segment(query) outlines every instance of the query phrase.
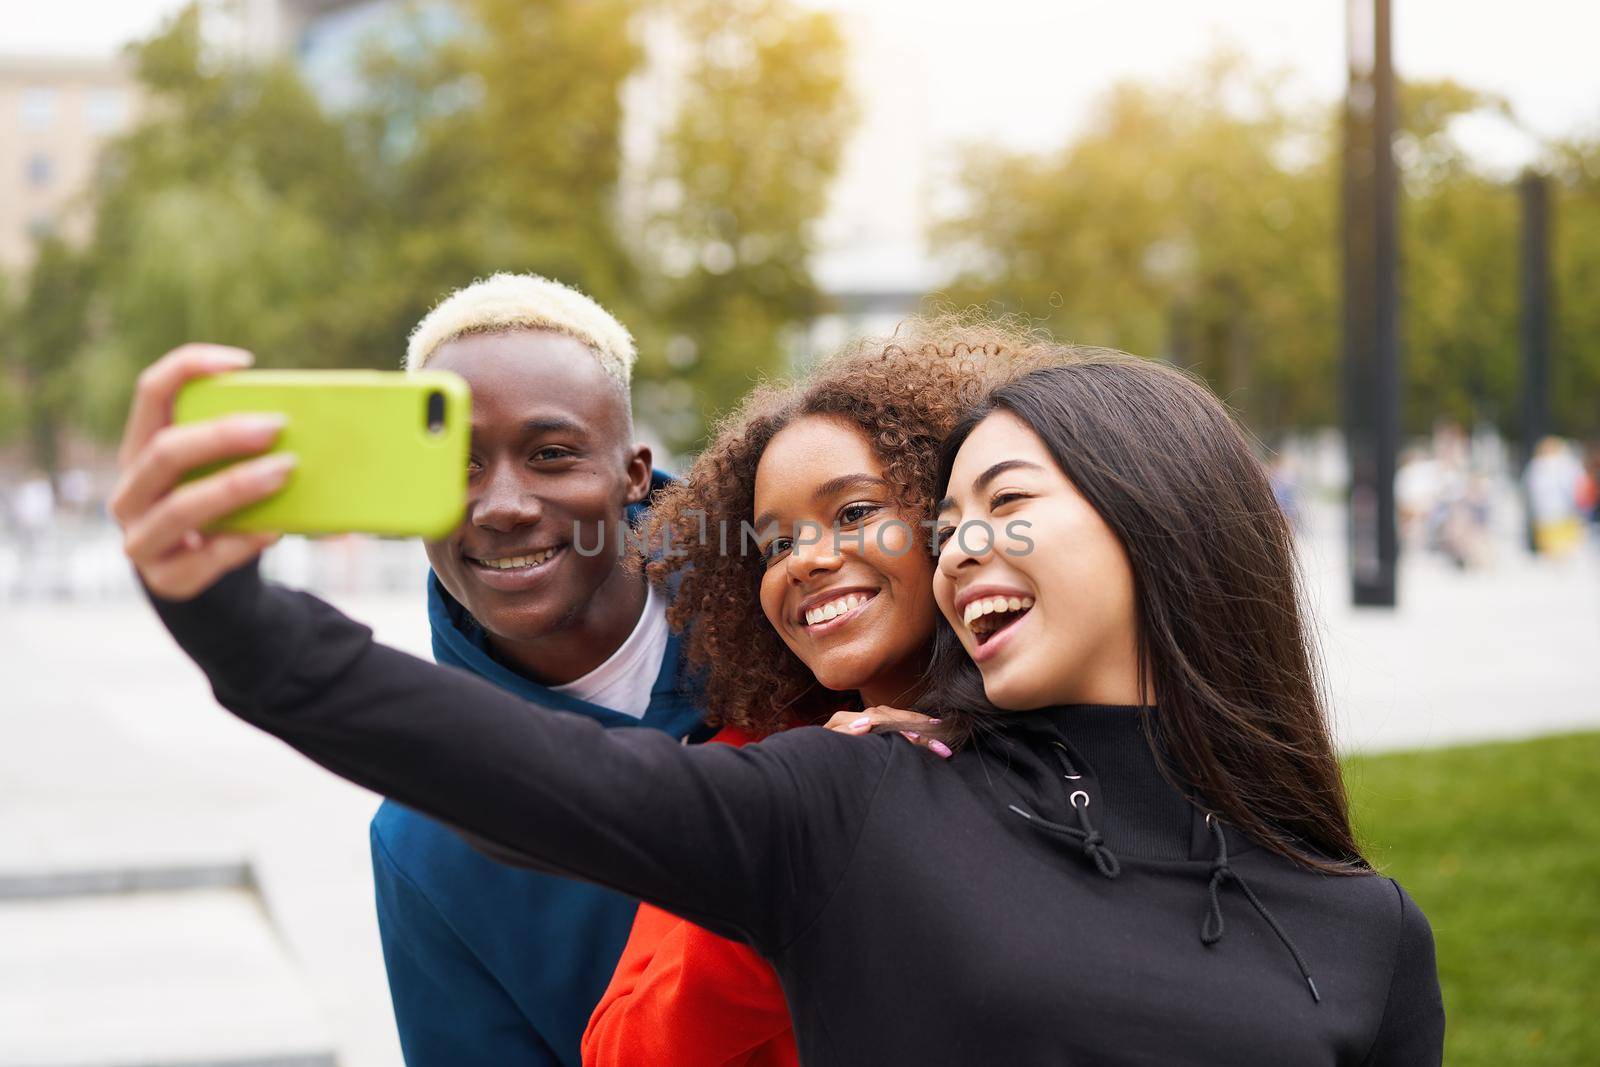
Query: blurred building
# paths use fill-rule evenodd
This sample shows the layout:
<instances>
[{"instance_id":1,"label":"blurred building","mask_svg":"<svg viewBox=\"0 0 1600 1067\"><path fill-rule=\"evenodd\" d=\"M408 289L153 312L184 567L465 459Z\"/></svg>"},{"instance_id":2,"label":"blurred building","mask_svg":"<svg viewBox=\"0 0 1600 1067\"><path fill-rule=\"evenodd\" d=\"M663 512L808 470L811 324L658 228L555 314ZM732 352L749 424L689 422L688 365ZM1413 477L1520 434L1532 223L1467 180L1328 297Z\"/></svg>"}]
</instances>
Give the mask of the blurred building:
<instances>
[{"instance_id":1,"label":"blurred building","mask_svg":"<svg viewBox=\"0 0 1600 1067\"><path fill-rule=\"evenodd\" d=\"M137 101L135 83L127 64L119 58L60 58L33 56L0 56L0 270L17 271L29 265L37 238L57 233L75 241L87 237L90 218L82 197L96 166L101 146L130 123Z\"/></svg>"},{"instance_id":2,"label":"blurred building","mask_svg":"<svg viewBox=\"0 0 1600 1067\"><path fill-rule=\"evenodd\" d=\"M324 104L337 109L358 103L364 90L361 75L363 53L374 45L391 52L402 52L408 47L423 47L453 32L458 20L449 0L213 0L207 11L207 39L231 53L257 58L291 56L302 75Z\"/></svg>"},{"instance_id":3,"label":"blurred building","mask_svg":"<svg viewBox=\"0 0 1600 1067\"><path fill-rule=\"evenodd\" d=\"M396 11L406 6L409 0L208 0L204 8L206 37L212 45L234 54L267 60L284 54L303 55L307 41L315 42L328 37L360 38L362 31L392 19Z\"/></svg>"}]
</instances>

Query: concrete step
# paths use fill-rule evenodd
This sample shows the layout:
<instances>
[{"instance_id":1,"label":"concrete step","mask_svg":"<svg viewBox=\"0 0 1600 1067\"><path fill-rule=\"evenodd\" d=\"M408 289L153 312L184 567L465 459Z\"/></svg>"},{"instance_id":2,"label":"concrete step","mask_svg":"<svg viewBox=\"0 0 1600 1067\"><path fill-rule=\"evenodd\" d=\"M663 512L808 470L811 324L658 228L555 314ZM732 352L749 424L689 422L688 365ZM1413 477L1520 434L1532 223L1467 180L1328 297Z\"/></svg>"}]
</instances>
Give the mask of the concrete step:
<instances>
[{"instance_id":1,"label":"concrete step","mask_svg":"<svg viewBox=\"0 0 1600 1067\"><path fill-rule=\"evenodd\" d=\"M113 872L48 873L26 878L12 871L0 896L0 1067L336 1067L335 1048L306 988L305 978L276 933L256 892L247 885L210 885L169 869L142 880L148 884L192 884L196 887L127 892L92 891L130 880ZM91 891L62 895L69 887Z\"/></svg>"}]
</instances>

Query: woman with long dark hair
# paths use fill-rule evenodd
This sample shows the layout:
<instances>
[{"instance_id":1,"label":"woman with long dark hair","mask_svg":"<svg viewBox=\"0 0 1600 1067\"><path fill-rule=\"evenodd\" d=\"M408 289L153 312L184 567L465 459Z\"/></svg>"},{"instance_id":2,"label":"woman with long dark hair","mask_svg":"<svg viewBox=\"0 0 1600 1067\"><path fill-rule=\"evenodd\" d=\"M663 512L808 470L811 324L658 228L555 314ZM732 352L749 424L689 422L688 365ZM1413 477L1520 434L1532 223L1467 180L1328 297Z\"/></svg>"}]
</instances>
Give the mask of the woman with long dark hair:
<instances>
[{"instance_id":1,"label":"woman with long dark hair","mask_svg":"<svg viewBox=\"0 0 1600 1067\"><path fill-rule=\"evenodd\" d=\"M1030 369L1060 362L1060 348L1028 331L990 320L949 316L903 323L892 338L859 338L792 381L763 383L725 419L685 476L655 495L642 540L658 547L647 566L655 582L675 585L670 619L682 631L686 662L700 673L707 715L723 727L712 740L740 745L795 726L820 724L860 737L873 725L926 723L926 717L884 708L920 697L939 611L933 598L929 516L937 494L937 445L987 390ZM749 948L643 903L618 966L582 1037L584 1067L783 1067L798 1061L788 1006L773 967ZM948 758L944 743L905 724L901 736ZM753 517L744 550L724 551L725 538Z\"/></svg>"},{"instance_id":2,"label":"woman with long dark hair","mask_svg":"<svg viewBox=\"0 0 1600 1067\"><path fill-rule=\"evenodd\" d=\"M1396 883L1371 873L1352 837L1296 593L1288 536L1259 463L1215 396L1173 369L1119 355L1087 354L1003 387L946 449L936 596L950 629L931 695L957 754L948 762L887 736L852 739L819 728L795 728L748 747L680 746L649 731L607 730L568 715L538 714L495 688L373 643L369 631L311 596L265 585L251 565L217 576L249 554L242 546L179 566L136 558L144 575L182 573L181 600L156 598L158 611L227 707L344 776L466 829L535 867L615 887L755 948L775 965L789 1001L803 1061L817 1063L1019 1063L1438 1064L1444 1021L1427 921ZM145 541L203 554L205 538L150 536L163 523L198 527L265 491L241 478L191 490L186 508L144 522ZM954 656L953 639L977 662L983 695ZM146 411L130 422L148 432L162 420Z\"/></svg>"},{"instance_id":3,"label":"woman with long dark hair","mask_svg":"<svg viewBox=\"0 0 1600 1067\"><path fill-rule=\"evenodd\" d=\"M1291 530L1249 445L1214 395L1178 371L1111 350L1081 352L1072 365L1001 386L957 425L943 445L938 478L949 494L939 505L940 566L934 586L949 625L939 627L929 697L955 736L996 723L997 709L1076 703L1159 705L1160 713L1137 717L1159 752L1162 772L1176 788L1260 845L1310 869L1333 874L1368 873L1353 833L1302 597ZM966 620L976 589L994 586L1025 590L1038 601L1027 612L1001 611ZM993 537L982 552L969 551L968 524ZM1006 466L975 491L972 476L992 463Z\"/></svg>"}]
</instances>

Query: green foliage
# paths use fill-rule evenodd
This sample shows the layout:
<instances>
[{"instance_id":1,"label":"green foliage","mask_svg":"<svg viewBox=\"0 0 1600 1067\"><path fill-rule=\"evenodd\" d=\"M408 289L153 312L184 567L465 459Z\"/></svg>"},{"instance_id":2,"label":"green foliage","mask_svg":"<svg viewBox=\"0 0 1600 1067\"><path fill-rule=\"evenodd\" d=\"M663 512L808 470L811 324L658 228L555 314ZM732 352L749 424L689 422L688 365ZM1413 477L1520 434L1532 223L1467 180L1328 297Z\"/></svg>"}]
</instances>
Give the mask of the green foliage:
<instances>
[{"instance_id":1,"label":"green foliage","mask_svg":"<svg viewBox=\"0 0 1600 1067\"><path fill-rule=\"evenodd\" d=\"M372 156L367 162L382 191L370 221L381 249L378 272L386 293L385 330L395 359L409 326L449 290L497 270L532 271L559 278L590 293L630 324L645 313L630 255L618 236L613 217L621 159L621 88L643 59L627 28L635 5L628 0L578 3L571 0L468 0L459 7L466 24L421 54L378 52L369 59L370 101L352 120Z\"/></svg>"},{"instance_id":2,"label":"green foliage","mask_svg":"<svg viewBox=\"0 0 1600 1067\"><path fill-rule=\"evenodd\" d=\"M20 399L21 388L15 338L12 323L14 313L12 305L9 278L0 272L0 446L8 445L20 428L22 417Z\"/></svg>"},{"instance_id":3,"label":"green foliage","mask_svg":"<svg viewBox=\"0 0 1600 1067\"><path fill-rule=\"evenodd\" d=\"M1590 1064L1600 1040L1600 823L1600 733L1350 759L1346 769L1357 825L1379 868L1402 883L1428 916L1434 931L1448 1022L1445 1061L1453 1066Z\"/></svg>"},{"instance_id":4,"label":"green foliage","mask_svg":"<svg viewBox=\"0 0 1600 1067\"><path fill-rule=\"evenodd\" d=\"M43 470L54 473L58 468L62 432L74 404L80 382L81 356L88 342L90 280L88 259L54 236L40 242L26 288L12 318L8 332L26 403L22 416L35 460Z\"/></svg>"},{"instance_id":5,"label":"green foliage","mask_svg":"<svg viewBox=\"0 0 1600 1067\"><path fill-rule=\"evenodd\" d=\"M811 221L820 216L852 113L844 82L845 44L828 15L797 10L782 0L675 0L669 6L678 34L695 45L682 103L650 176L656 209L646 221L643 244L655 265L664 326L678 336L679 366L654 358L643 367L647 377L689 376L703 407L724 408L742 396L758 375L782 366L784 331L816 313L819 298L808 271Z\"/></svg>"},{"instance_id":6,"label":"green foliage","mask_svg":"<svg viewBox=\"0 0 1600 1067\"><path fill-rule=\"evenodd\" d=\"M845 46L832 19L789 0L455 0L443 34L436 2L413 8L366 58L364 97L336 114L325 110L290 63L221 63L204 47L197 10L187 9L133 55L150 104L140 125L111 146L93 191L98 224L92 245L73 267L88 293L47 312L23 292L62 286L66 249L13 289L12 307L38 336L76 321L73 344L27 349L8 335L0 372L0 438L21 426L19 394L56 388L30 426L39 450L67 424L113 435L136 369L176 343L195 338L249 345L267 366L396 366L409 328L448 290L496 270L540 271L580 286L613 309L640 339L637 407L677 448L693 445L711 413L783 363L787 337L821 306L809 268L812 232L854 114L845 83ZM1057 151L1034 155L974 146L959 177L965 206L935 236L967 266L948 296L1033 316L1063 338L1163 356L1203 372L1258 430L1269 434L1337 421L1340 329L1338 122L1331 108L1288 105L1283 83L1223 54L1183 83L1112 88L1089 129ZM1447 81L1402 87L1405 422L1419 432L1440 417L1517 428L1517 194L1502 177L1481 173L1452 137L1461 115L1510 115L1505 101ZM1557 297L1553 405L1557 425L1569 433L1600 433L1600 309L1582 298L1600 283L1600 143L1555 146ZM645 44L666 39L671 90L646 101L646 145L622 105L639 84L659 89Z\"/></svg>"},{"instance_id":7,"label":"green foliage","mask_svg":"<svg viewBox=\"0 0 1600 1067\"><path fill-rule=\"evenodd\" d=\"M1330 421L1337 412L1326 385L1333 366L1337 301L1337 203L1327 115L1293 115L1280 104L1282 86L1225 57L1208 66L1193 83L1165 90L1124 84L1107 93L1094 126L1059 152L1048 156L988 152L976 154L962 181L969 208L943 226L943 236L965 251L974 264L953 295L961 301L992 301L1045 322L1059 337L1167 357L1203 372L1225 397L1272 427Z\"/></svg>"},{"instance_id":8,"label":"green foliage","mask_svg":"<svg viewBox=\"0 0 1600 1067\"><path fill-rule=\"evenodd\" d=\"M1510 116L1505 100L1446 81L1402 84L1400 98L1402 132L1395 150L1402 166L1403 372L1407 388L1403 413L1406 427L1423 433L1439 418L1467 425L1490 420L1509 432L1515 422L1519 381L1517 258L1520 238L1519 203L1515 188L1479 172L1452 134L1454 120L1469 114Z\"/></svg>"},{"instance_id":9,"label":"green foliage","mask_svg":"<svg viewBox=\"0 0 1600 1067\"><path fill-rule=\"evenodd\" d=\"M1551 411L1555 425L1564 433L1600 439L1600 304L1592 298L1600 289L1600 140L1565 144L1558 147L1556 175L1558 180L1553 191L1553 282L1555 293Z\"/></svg>"},{"instance_id":10,"label":"green foliage","mask_svg":"<svg viewBox=\"0 0 1600 1067\"><path fill-rule=\"evenodd\" d=\"M204 58L196 10L182 11L168 30L137 49L138 73L153 96L150 118L109 148L97 185L97 228L91 252L95 273L94 295L105 324L88 355L95 371L76 416L103 436L116 432L136 371L160 353L189 339L250 346L267 366L359 365L373 361L358 335L343 327L345 305L359 309L360 273L348 269L361 258L347 255L373 202L363 171L339 126L328 118L288 65L212 67Z\"/></svg>"},{"instance_id":11,"label":"green foliage","mask_svg":"<svg viewBox=\"0 0 1600 1067\"><path fill-rule=\"evenodd\" d=\"M326 111L289 62L218 62L204 44L199 11L191 5L133 54L149 102L140 125L110 146L93 191L98 226L69 300L46 317L35 299L21 309L31 336L72 333L70 344L30 341L0 354L32 395L47 387L50 438L68 421L103 436L115 434L137 369L183 340L210 340L250 347L264 366L397 366L410 328L446 292L497 270L540 272L580 287L614 310L641 340L642 399L659 401L673 445L689 445L702 431L697 395L714 406L732 399L728 382L778 364L781 336L814 309L807 230L822 208L849 117L843 80L844 48L828 17L799 10L788 0L742 0L735 11L707 0L457 0L441 24L438 7L396 4L394 28L365 57L363 97L340 112ZM674 184L671 206L652 201L649 232L688 251L696 266L678 270L618 212L626 179L624 90L645 64L638 31L648 18L670 26L685 40L714 43L683 72L680 107L659 116L645 181ZM34 286L61 293L65 247L39 259ZM725 246L735 253L726 269L702 250ZM669 376L691 384L653 392L649 386Z\"/></svg>"},{"instance_id":12,"label":"green foliage","mask_svg":"<svg viewBox=\"0 0 1600 1067\"><path fill-rule=\"evenodd\" d=\"M1261 432L1337 423L1341 332L1339 126L1330 109L1290 107L1278 80L1258 76L1224 55L1189 82L1166 88L1119 85L1105 96L1097 124L1055 154L976 151L961 178L966 207L944 223L941 233L970 265L952 294L958 301L986 302L1042 320L1060 337L1167 357L1199 371ZM1439 418L1515 429L1519 395L1518 300L1519 208L1514 186L1479 171L1453 137L1454 121L1468 114L1510 116L1506 101L1448 81L1402 85L1397 153L1403 170L1402 250L1404 425L1423 433ZM1578 340L1599 337L1600 321L1577 301L1562 304L1556 405L1559 422L1570 432L1594 432L1600 383L1600 346ZM1600 267L1594 171L1574 164L1571 187L1588 189L1587 200L1558 215L1558 275L1564 292L1591 292Z\"/></svg>"}]
</instances>

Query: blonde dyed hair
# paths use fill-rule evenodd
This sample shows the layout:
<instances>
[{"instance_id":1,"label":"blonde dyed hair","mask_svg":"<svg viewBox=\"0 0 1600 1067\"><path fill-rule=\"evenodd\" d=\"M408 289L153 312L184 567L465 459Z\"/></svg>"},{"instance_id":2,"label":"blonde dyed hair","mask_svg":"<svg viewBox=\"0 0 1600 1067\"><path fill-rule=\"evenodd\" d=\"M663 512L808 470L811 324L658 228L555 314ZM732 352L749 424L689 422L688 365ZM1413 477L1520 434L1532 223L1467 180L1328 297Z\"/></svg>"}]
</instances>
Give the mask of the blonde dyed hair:
<instances>
[{"instance_id":1,"label":"blonde dyed hair","mask_svg":"<svg viewBox=\"0 0 1600 1067\"><path fill-rule=\"evenodd\" d=\"M568 285L534 274L497 273L453 292L430 311L410 333L404 365L409 372L423 368L439 347L459 337L524 330L546 330L567 335L585 344L592 351L602 370L626 392L637 353L634 341L628 330L596 301Z\"/></svg>"}]
</instances>

